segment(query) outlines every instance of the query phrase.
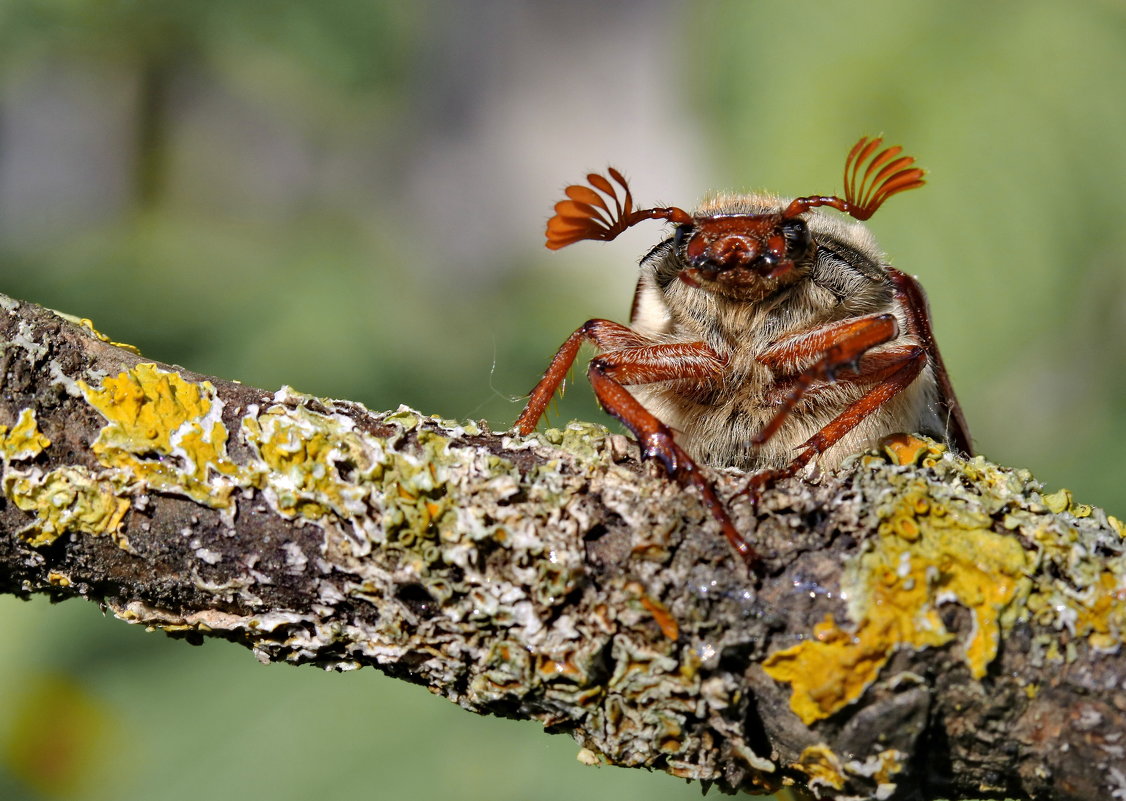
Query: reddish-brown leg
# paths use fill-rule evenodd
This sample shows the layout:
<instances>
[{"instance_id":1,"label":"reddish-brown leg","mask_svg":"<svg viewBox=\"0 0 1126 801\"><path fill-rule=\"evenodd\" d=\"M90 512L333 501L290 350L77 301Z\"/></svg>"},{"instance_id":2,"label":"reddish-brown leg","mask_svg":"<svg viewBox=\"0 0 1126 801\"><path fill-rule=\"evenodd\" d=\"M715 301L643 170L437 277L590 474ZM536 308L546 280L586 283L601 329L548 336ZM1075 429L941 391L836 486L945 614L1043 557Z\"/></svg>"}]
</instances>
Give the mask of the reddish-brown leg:
<instances>
[{"instance_id":1,"label":"reddish-brown leg","mask_svg":"<svg viewBox=\"0 0 1126 801\"><path fill-rule=\"evenodd\" d=\"M605 319L591 319L569 336L552 359L543 376L531 393L527 405L515 422L514 427L520 434L527 435L533 431L554 395L563 384L583 343L588 340L603 350L638 347L648 343L645 339L626 326Z\"/></svg>"},{"instance_id":2,"label":"reddish-brown leg","mask_svg":"<svg viewBox=\"0 0 1126 801\"><path fill-rule=\"evenodd\" d=\"M588 375L597 398L605 410L620 420L638 438L644 458L656 458L662 463L668 475L681 485L695 487L731 545L750 566L758 567L759 555L738 532L708 479L703 476L694 460L676 444L671 430L642 406L624 387L635 375L636 364L626 360L638 359L637 351L625 350L602 355L591 361ZM678 364L668 363L664 377L649 380L671 380L679 378L711 379L719 375L723 364L719 360L711 371L701 373L700 364L684 361ZM636 350L652 352L661 347L656 345ZM698 343L701 350L710 350L702 343ZM653 363L646 365L651 371L654 367Z\"/></svg>"},{"instance_id":3,"label":"reddish-brown leg","mask_svg":"<svg viewBox=\"0 0 1126 801\"><path fill-rule=\"evenodd\" d=\"M922 346L911 346L898 350L898 362L884 363L876 367L871 375L878 374L878 382L863 396L848 406L832 421L802 445L796 458L784 468L777 470L764 470L752 476L746 491L756 500L760 490L778 480L793 476L815 457L828 449L869 415L889 401L911 384L918 376L927 362L927 353ZM862 370L856 380L862 380L866 375Z\"/></svg>"},{"instance_id":4,"label":"reddish-brown leg","mask_svg":"<svg viewBox=\"0 0 1126 801\"><path fill-rule=\"evenodd\" d=\"M939 389L939 402L943 410L948 434L954 445L966 455L972 455L972 440L969 429L943 361L931 326L927 301L921 286L914 277L893 268L888 268L888 273L897 291L897 297L907 314L907 325L909 332L917 338L926 351Z\"/></svg>"},{"instance_id":5,"label":"reddish-brown leg","mask_svg":"<svg viewBox=\"0 0 1126 801\"><path fill-rule=\"evenodd\" d=\"M859 363L862 356L870 349L894 339L898 334L898 325L893 315L885 313L850 319L792 337L773 346L760 355L758 360L777 371L803 363L821 353L820 358L787 381L789 388L772 420L752 438L752 444L760 446L776 434L793 409L811 386L818 382L833 381L837 372L846 368L860 375Z\"/></svg>"},{"instance_id":6,"label":"reddish-brown leg","mask_svg":"<svg viewBox=\"0 0 1126 801\"><path fill-rule=\"evenodd\" d=\"M608 352L591 360L588 376L598 401L606 411L621 421L638 439L644 458L654 458L660 461L668 475L681 485L695 487L731 545L749 565L758 565L759 556L738 532L710 483L693 460L675 441L671 430L642 406L623 385L685 379L707 383L722 378L726 361L704 343L652 344L630 329L607 320L591 320L574 332L556 354L515 425L520 434L530 433L574 362L581 344L587 339Z\"/></svg>"},{"instance_id":7,"label":"reddish-brown leg","mask_svg":"<svg viewBox=\"0 0 1126 801\"><path fill-rule=\"evenodd\" d=\"M874 347L881 336L898 329L893 327L894 316L888 313L881 313L846 319L793 335L772 345L759 355L758 360L776 372L791 374L803 371L815 359L822 361L833 356L842 364L847 356L846 349L852 342L854 347L859 346Z\"/></svg>"}]
</instances>

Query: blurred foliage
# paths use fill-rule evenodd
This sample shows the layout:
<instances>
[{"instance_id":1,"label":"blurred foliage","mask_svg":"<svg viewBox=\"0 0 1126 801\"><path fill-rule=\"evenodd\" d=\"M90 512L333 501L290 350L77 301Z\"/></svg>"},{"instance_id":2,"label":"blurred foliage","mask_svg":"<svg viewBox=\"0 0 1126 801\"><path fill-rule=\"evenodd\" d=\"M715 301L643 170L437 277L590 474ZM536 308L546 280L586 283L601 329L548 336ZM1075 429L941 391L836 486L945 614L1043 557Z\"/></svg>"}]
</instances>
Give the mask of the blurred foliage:
<instances>
[{"instance_id":1,"label":"blurred foliage","mask_svg":"<svg viewBox=\"0 0 1126 801\"><path fill-rule=\"evenodd\" d=\"M1119 100L1126 71L1126 12L1119 2L866 4L660 3L400 3L119 0L10 0L0 4L0 272L5 293L94 319L100 329L152 357L271 389L284 384L385 409L403 402L446 416L481 417L506 428L555 347L589 316L626 317L635 257L656 227L619 242L547 254L538 235L561 186L610 161L630 171L640 202L693 203L693 198L660 195L692 174L695 190L767 188L786 195L838 191L844 152L861 133L886 133L929 168L929 186L891 201L871 223L896 266L919 275L929 292L939 341L981 450L1122 516L1126 428L1126 245L1117 191L1126 176L1126 108ZM508 722L482 720L372 673L339 676L256 665L246 652L216 643L196 650L100 618L93 607L6 600L0 606L7 638L0 646L0 678L9 689L0 708L0 731L9 732L0 795L6 798L350 797L375 790L420 798L698 797L698 789L663 776L580 767L571 741ZM33 743L56 737L60 725L73 734L73 755L97 754L97 768L76 757L56 782ZM577 370L579 388L561 402L555 419L599 416Z\"/></svg>"}]
</instances>

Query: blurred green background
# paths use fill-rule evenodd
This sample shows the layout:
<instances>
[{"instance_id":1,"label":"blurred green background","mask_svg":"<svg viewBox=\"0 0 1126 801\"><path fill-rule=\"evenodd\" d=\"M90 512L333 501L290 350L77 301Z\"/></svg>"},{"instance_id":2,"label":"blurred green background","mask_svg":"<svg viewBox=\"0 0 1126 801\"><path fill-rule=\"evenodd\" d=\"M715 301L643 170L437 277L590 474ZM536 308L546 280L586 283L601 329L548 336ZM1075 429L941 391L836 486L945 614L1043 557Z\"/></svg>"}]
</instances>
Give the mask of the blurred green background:
<instances>
[{"instance_id":1,"label":"blurred green background","mask_svg":"<svg viewBox=\"0 0 1126 801\"><path fill-rule=\"evenodd\" d=\"M640 203L690 206L710 189L768 189L790 195L839 191L843 155L861 133L883 133L906 146L930 172L926 189L896 198L871 223L895 265L920 276L930 295L937 333L980 451L1122 516L1126 455L1126 246L1121 189L1126 183L1126 10L1122 2L762 3L740 2L307 2L3 0L0 11L0 292L93 319L101 330L154 358L272 389L286 383L312 393L509 424L557 344L589 316L626 319L638 255L659 236L657 225L639 227L609 246L581 245L553 255L542 248L542 226L563 186L611 162L628 173ZM0 601L0 799L335 799L391 796L424 799L698 798L699 789L662 775L581 767L570 739L544 736L536 726L479 718L372 671L341 675L256 664L249 653L220 642L195 648L103 618L91 604ZM555 418L601 418L580 380Z\"/></svg>"}]
</instances>

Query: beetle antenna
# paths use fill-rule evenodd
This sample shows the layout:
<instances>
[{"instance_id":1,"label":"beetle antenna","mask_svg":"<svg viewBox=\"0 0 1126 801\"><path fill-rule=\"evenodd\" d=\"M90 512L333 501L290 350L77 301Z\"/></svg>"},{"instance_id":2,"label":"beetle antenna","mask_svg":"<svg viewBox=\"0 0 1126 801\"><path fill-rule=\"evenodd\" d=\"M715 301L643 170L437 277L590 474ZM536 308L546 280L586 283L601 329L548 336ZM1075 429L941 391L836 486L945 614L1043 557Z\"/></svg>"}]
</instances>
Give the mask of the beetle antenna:
<instances>
[{"instance_id":1,"label":"beetle antenna","mask_svg":"<svg viewBox=\"0 0 1126 801\"><path fill-rule=\"evenodd\" d=\"M620 172L609 166L607 173L622 188L623 196L619 198L617 188L605 177L596 173L586 175L590 186L570 185L565 189L566 199L554 204L555 215L548 221L546 231L546 247L553 250L587 239L605 241L613 240L625 230L646 219L663 219L680 224L692 222L691 214L675 207L634 210L632 195L627 182ZM601 195L608 197L614 203L612 208Z\"/></svg>"},{"instance_id":2,"label":"beetle antenna","mask_svg":"<svg viewBox=\"0 0 1126 801\"><path fill-rule=\"evenodd\" d=\"M873 156L882 143L882 137L871 138L862 137L851 150L846 162L844 173L846 203L851 209L847 212L859 220L867 220L892 195L922 186L924 171L920 168L912 166L915 161L913 157L900 155L904 149L900 146L888 147ZM868 165L858 183L857 178L861 168L870 159Z\"/></svg>"},{"instance_id":3,"label":"beetle antenna","mask_svg":"<svg viewBox=\"0 0 1126 801\"><path fill-rule=\"evenodd\" d=\"M924 170L913 166L915 159L909 156L901 156L902 146L893 146L876 153L883 141L882 137L870 138L862 137L849 152L844 169L844 198L833 196L809 196L795 199L782 214L787 218L796 216L814 207L828 205L863 221L869 219L890 196L924 185ZM861 177L860 172L865 163L869 163Z\"/></svg>"}]
</instances>

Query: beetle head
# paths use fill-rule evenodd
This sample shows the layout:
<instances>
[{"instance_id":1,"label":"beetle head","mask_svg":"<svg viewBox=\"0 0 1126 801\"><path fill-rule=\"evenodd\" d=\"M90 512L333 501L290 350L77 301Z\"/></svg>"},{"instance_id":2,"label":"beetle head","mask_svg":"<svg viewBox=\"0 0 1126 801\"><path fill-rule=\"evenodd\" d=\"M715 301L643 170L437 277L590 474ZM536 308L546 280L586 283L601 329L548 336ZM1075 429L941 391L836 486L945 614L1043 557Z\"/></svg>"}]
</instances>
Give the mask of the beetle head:
<instances>
[{"instance_id":1,"label":"beetle head","mask_svg":"<svg viewBox=\"0 0 1126 801\"><path fill-rule=\"evenodd\" d=\"M787 276L796 265L807 261L813 252L813 244L806 222L797 216L787 217L780 213L732 214L697 215L691 224L679 225L673 240L683 246L682 254L687 266L680 272L680 278L690 285L742 294L748 291L756 295L788 283L798 276Z\"/></svg>"},{"instance_id":2,"label":"beetle head","mask_svg":"<svg viewBox=\"0 0 1126 801\"><path fill-rule=\"evenodd\" d=\"M830 206L859 220L867 220L890 196L923 185L923 171L897 146L878 151L883 139L862 137L847 156L844 173L845 196L809 196L796 198L780 211L752 214L691 214L677 207L634 209L630 188L621 173L612 167L607 170L610 178L620 186L622 195L609 179L596 173L587 176L589 186L571 185L566 190L567 199L558 203L546 229L547 247L554 250L584 239L608 241L644 219L662 219L678 224L673 243L682 248L687 265L680 275L687 284L720 291L728 290L741 296L760 295L798 279L800 273L793 268L808 261L815 247L802 215L817 206Z\"/></svg>"}]
</instances>

